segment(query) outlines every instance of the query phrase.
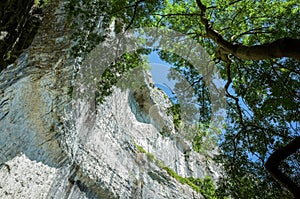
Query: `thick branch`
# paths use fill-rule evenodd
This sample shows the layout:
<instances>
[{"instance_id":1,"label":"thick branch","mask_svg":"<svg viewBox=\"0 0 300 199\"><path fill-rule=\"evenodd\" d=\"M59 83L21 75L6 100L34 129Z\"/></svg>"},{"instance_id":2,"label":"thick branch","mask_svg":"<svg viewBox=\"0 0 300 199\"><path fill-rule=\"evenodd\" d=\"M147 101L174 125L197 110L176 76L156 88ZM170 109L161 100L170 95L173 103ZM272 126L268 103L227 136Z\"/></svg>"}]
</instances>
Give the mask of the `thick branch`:
<instances>
[{"instance_id":1,"label":"thick branch","mask_svg":"<svg viewBox=\"0 0 300 199\"><path fill-rule=\"evenodd\" d=\"M273 177L287 187L288 190L293 194L296 199L300 199L300 187L296 184L288 177L280 171L278 167L279 167L280 162L286 159L287 157L296 152L300 149L300 136L298 136L287 145L284 147L277 149L268 159L265 165L265 166L267 170L272 176Z\"/></svg>"},{"instance_id":2,"label":"thick branch","mask_svg":"<svg viewBox=\"0 0 300 199\"><path fill-rule=\"evenodd\" d=\"M201 21L205 27L207 36L219 45L222 50L224 54L231 54L242 59L260 60L265 59L278 58L287 57L294 58L300 61L300 39L286 38L279 39L271 43L264 44L251 46L239 45L234 44L224 39L221 34L214 30L212 26L206 17L206 7L200 0L196 0L197 4L201 11Z\"/></svg>"}]
</instances>

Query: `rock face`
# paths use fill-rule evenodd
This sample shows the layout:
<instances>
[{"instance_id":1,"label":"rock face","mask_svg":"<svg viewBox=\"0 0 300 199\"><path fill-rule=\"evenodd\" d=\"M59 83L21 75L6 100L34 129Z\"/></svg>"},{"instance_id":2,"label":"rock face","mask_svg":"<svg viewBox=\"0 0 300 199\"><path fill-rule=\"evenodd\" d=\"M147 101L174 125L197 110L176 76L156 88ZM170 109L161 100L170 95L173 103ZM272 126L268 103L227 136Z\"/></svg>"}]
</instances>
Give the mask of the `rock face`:
<instances>
[{"instance_id":1,"label":"rock face","mask_svg":"<svg viewBox=\"0 0 300 199\"><path fill-rule=\"evenodd\" d=\"M0 75L0 158L0 198L172 198L204 198L201 194L194 191L190 186L181 183L166 172L155 160L159 160L163 165L173 170L180 176L202 178L207 175L218 178L217 167L212 164L207 157L194 152L189 141L177 138L172 119L166 112L166 108L170 106L169 100L165 98L163 93L152 86L151 78L145 72L145 85L144 89L128 90L122 90L115 87L113 94L108 97L103 105L97 106L96 115L92 116L84 113L90 108L88 103L81 104L80 114L76 116L72 115L69 90L72 77L72 67L69 63L67 42L68 34L65 30L67 24L62 2L53 0L45 15L45 24L42 24L30 47L25 52L21 54L17 61L2 71ZM167 131L171 136L164 136L161 131ZM142 147L147 154L138 149Z\"/></svg>"},{"instance_id":2,"label":"rock face","mask_svg":"<svg viewBox=\"0 0 300 199\"><path fill-rule=\"evenodd\" d=\"M0 71L6 67L9 64L13 63L23 50L27 48L31 43L33 39L42 20L42 12L40 8L34 3L38 1L29 0L25 2L21 0L4 0L0 2L0 39Z\"/></svg>"}]
</instances>

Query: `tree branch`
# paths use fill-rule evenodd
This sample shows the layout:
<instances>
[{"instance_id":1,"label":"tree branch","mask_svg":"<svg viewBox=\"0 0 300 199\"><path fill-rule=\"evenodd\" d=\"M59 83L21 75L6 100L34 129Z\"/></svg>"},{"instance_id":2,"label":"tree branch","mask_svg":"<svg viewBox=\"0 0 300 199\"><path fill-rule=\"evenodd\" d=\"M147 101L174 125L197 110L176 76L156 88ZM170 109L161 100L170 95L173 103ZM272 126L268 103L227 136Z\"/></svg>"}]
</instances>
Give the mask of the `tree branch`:
<instances>
[{"instance_id":1,"label":"tree branch","mask_svg":"<svg viewBox=\"0 0 300 199\"><path fill-rule=\"evenodd\" d=\"M296 59L300 61L300 39L295 39L286 37L273 41L274 42L264 44L251 46L247 46L239 44L234 44L224 39L221 34L214 30L211 24L206 17L206 12L207 8L200 0L196 0L198 6L201 12L200 19L202 23L205 27L207 36L211 39L218 44L221 50L225 54L231 54L242 59L261 60L266 59L277 58L288 57Z\"/></svg>"},{"instance_id":2,"label":"tree branch","mask_svg":"<svg viewBox=\"0 0 300 199\"><path fill-rule=\"evenodd\" d=\"M145 0L140 0L136 2L135 1L134 8L134 12L130 22L129 23L125 29L125 31L123 32L125 32L130 28L133 23L137 13L137 9L140 3L144 1Z\"/></svg>"},{"instance_id":3,"label":"tree branch","mask_svg":"<svg viewBox=\"0 0 300 199\"><path fill-rule=\"evenodd\" d=\"M191 17L196 16L200 16L200 14L198 13L170 13L168 14L153 14L155 15L163 17L174 16L190 16Z\"/></svg>"},{"instance_id":4,"label":"tree branch","mask_svg":"<svg viewBox=\"0 0 300 199\"><path fill-rule=\"evenodd\" d=\"M292 154L298 152L296 151L300 149L300 136L298 136L287 145L284 147L278 149L273 152L266 162L265 166L267 170L272 176L274 178L284 185L285 185L288 190L293 194L296 199L300 199L300 187L296 184L288 177L279 170L279 164L289 156Z\"/></svg>"},{"instance_id":5,"label":"tree branch","mask_svg":"<svg viewBox=\"0 0 300 199\"><path fill-rule=\"evenodd\" d=\"M238 0L231 2L224 6L224 7L228 7L228 6L232 5L241 1L244 1L242 0ZM207 9L214 9L218 7L216 6L209 6L211 7L207 7Z\"/></svg>"},{"instance_id":6,"label":"tree branch","mask_svg":"<svg viewBox=\"0 0 300 199\"><path fill-rule=\"evenodd\" d=\"M231 37L231 40L234 42L241 38L241 37L245 35L256 34L270 34L275 32L271 31L264 31L262 30L267 28L265 27L259 27L261 28L257 28L245 31L245 32L238 34L240 35L235 35Z\"/></svg>"},{"instance_id":7,"label":"tree branch","mask_svg":"<svg viewBox=\"0 0 300 199\"><path fill-rule=\"evenodd\" d=\"M226 66L227 81L224 87L225 89L225 93L226 91L227 96L233 99L237 108L239 118L239 122L242 128L242 130L245 130L245 126L243 122L243 115L242 110L239 104L239 98L235 96L234 96L228 91L229 87L232 82L231 73L230 68L231 62L228 62ZM239 136L239 132L238 134L234 137L238 137Z\"/></svg>"}]
</instances>

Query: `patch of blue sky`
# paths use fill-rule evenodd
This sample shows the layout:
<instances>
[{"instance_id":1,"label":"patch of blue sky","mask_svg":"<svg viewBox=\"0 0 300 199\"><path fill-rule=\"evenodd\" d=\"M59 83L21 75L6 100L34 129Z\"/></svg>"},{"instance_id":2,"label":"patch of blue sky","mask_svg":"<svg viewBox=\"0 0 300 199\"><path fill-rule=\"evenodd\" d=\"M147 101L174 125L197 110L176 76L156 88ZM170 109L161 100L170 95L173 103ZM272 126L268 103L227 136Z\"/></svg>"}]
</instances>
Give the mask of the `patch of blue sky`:
<instances>
[{"instance_id":1,"label":"patch of blue sky","mask_svg":"<svg viewBox=\"0 0 300 199\"><path fill-rule=\"evenodd\" d=\"M170 72L171 65L168 63L160 59L156 52L151 52L149 56L148 55L149 63L150 67L151 65L151 69L150 71L152 75L153 80L155 84L155 86L163 90L174 104L175 101L174 100L176 97L174 93L173 92L174 87L175 87L176 82L177 81L168 79L168 75Z\"/></svg>"}]
</instances>

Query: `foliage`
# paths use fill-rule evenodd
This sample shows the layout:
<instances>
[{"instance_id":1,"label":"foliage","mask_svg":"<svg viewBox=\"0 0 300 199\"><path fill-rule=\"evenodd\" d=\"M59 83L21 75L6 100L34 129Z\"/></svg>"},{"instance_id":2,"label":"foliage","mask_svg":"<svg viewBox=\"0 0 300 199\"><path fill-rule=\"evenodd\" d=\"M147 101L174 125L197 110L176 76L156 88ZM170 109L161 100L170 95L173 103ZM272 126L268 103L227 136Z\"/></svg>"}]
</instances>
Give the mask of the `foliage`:
<instances>
[{"instance_id":1,"label":"foliage","mask_svg":"<svg viewBox=\"0 0 300 199\"><path fill-rule=\"evenodd\" d=\"M158 51L158 53L162 59L173 65L171 71L168 75L168 79L176 80L174 91L178 103L172 106L167 110L174 115L174 123L177 130L181 128L186 136L184 137L192 140L194 150L202 154L205 154L215 148L217 144L217 140L215 134L218 130L216 129L214 134L208 131L211 117L211 105L208 87L206 85L203 79L204 74L200 74L197 70L197 66L193 66L187 61L183 59L179 56L171 52L163 51Z\"/></svg>"},{"instance_id":2,"label":"foliage","mask_svg":"<svg viewBox=\"0 0 300 199\"><path fill-rule=\"evenodd\" d=\"M126 53L120 56L115 62L105 69L105 70L102 74L100 79L97 84L96 99L96 103L102 103L105 101L105 97L111 94L113 90L113 86L119 85L119 87L124 89L129 88L133 88L141 85L132 85L135 84L139 84L137 76L142 74L142 70L145 69L141 63L145 63L141 55L143 52L145 55L147 50L141 49L131 53ZM133 68L136 70L132 73ZM135 74L137 75L130 75L130 73Z\"/></svg>"},{"instance_id":3,"label":"foliage","mask_svg":"<svg viewBox=\"0 0 300 199\"><path fill-rule=\"evenodd\" d=\"M193 148L195 151L201 153L199 154L207 155L208 152L210 152L216 148L217 148L218 142L218 137L220 134L219 129L214 129L214 133L213 133L210 131L208 126L202 123L196 125L195 124L193 129L192 127L194 134L192 145L193 143Z\"/></svg>"},{"instance_id":4,"label":"foliage","mask_svg":"<svg viewBox=\"0 0 300 199\"><path fill-rule=\"evenodd\" d=\"M191 65L188 61L184 60L177 55L170 52L163 51L159 51L160 57L172 65L172 69L168 76L169 79L176 80L177 82L175 85L174 91L176 94L180 105L182 110L189 113L190 117L185 116L185 120L186 120L190 123L199 123L206 124L210 121L211 117L211 113L210 98L208 88L203 80L203 76L206 74L200 74L198 70L198 66Z\"/></svg>"},{"instance_id":5,"label":"foliage","mask_svg":"<svg viewBox=\"0 0 300 199\"><path fill-rule=\"evenodd\" d=\"M147 152L142 146L135 144L135 146L137 149L139 153L145 153L146 155Z\"/></svg>"},{"instance_id":6,"label":"foliage","mask_svg":"<svg viewBox=\"0 0 300 199\"><path fill-rule=\"evenodd\" d=\"M48 5L50 2L50 0L34 0L34 4L39 7L43 7Z\"/></svg>"},{"instance_id":7,"label":"foliage","mask_svg":"<svg viewBox=\"0 0 300 199\"><path fill-rule=\"evenodd\" d=\"M69 0L66 4L66 8L68 12L69 21L71 21L70 27L72 30L72 35L71 39L73 42L71 52L74 57L79 57L84 58L92 49L106 38L109 33L109 26L111 22L112 16L107 13L111 8L107 1L99 0L85 1Z\"/></svg>"},{"instance_id":8,"label":"foliage","mask_svg":"<svg viewBox=\"0 0 300 199\"><path fill-rule=\"evenodd\" d=\"M213 181L211 177L207 176L203 179L190 177L186 178L179 175L172 169L166 166L159 160L154 157L154 155L146 151L142 146L135 144L138 152L146 154L149 159L158 165L161 169L165 170L168 174L179 182L183 184L187 184L188 185L197 192L202 194L205 198L210 199L217 199L216 193L216 189Z\"/></svg>"},{"instance_id":9,"label":"foliage","mask_svg":"<svg viewBox=\"0 0 300 199\"><path fill-rule=\"evenodd\" d=\"M209 132L209 124L211 117L211 103L208 88L203 80L204 74L199 74L195 66L193 66L188 62L177 55L170 52L163 51L159 51L160 57L171 64L172 64L172 69L168 76L169 79L176 80L174 91L178 102L168 109L175 115L173 123L174 122L176 129L179 129L181 124L182 131L186 134L185 138L191 139L195 151L204 154L214 149L217 145L217 139L215 135L218 134L219 129L214 129L214 133Z\"/></svg>"},{"instance_id":10,"label":"foliage","mask_svg":"<svg viewBox=\"0 0 300 199\"><path fill-rule=\"evenodd\" d=\"M113 86L117 86L123 89L136 87L139 82L136 80L137 76L141 75L141 71L149 68L144 56L150 53L149 49L138 49L132 52L126 52L111 60L106 57L112 57L112 52L120 50L123 46L109 43L120 28L117 20L116 19L114 14L116 7L111 5L106 1L101 0L85 1L70 0L66 5L69 15L69 21L71 21L72 34L71 39L73 42L71 46L71 55L76 58L75 67L75 72L74 76L75 78L79 70L80 66L86 67L84 61L95 47L106 42L106 46L103 46L98 52L103 58L107 58L107 60L101 60L98 58L99 63L93 63L97 68L97 75L94 70L89 71L90 75L89 79L96 79L96 86L95 97L96 105L105 101L105 97L111 94ZM116 27L109 26L114 22ZM137 75L131 75L130 73L137 73ZM100 74L102 76L96 76Z\"/></svg>"},{"instance_id":11,"label":"foliage","mask_svg":"<svg viewBox=\"0 0 300 199\"><path fill-rule=\"evenodd\" d=\"M180 127L181 118L180 113L181 113L180 109L180 105L178 104L172 104L172 106L171 106L167 109L167 113L172 115L173 117L173 122L176 130L178 130Z\"/></svg>"}]
</instances>

